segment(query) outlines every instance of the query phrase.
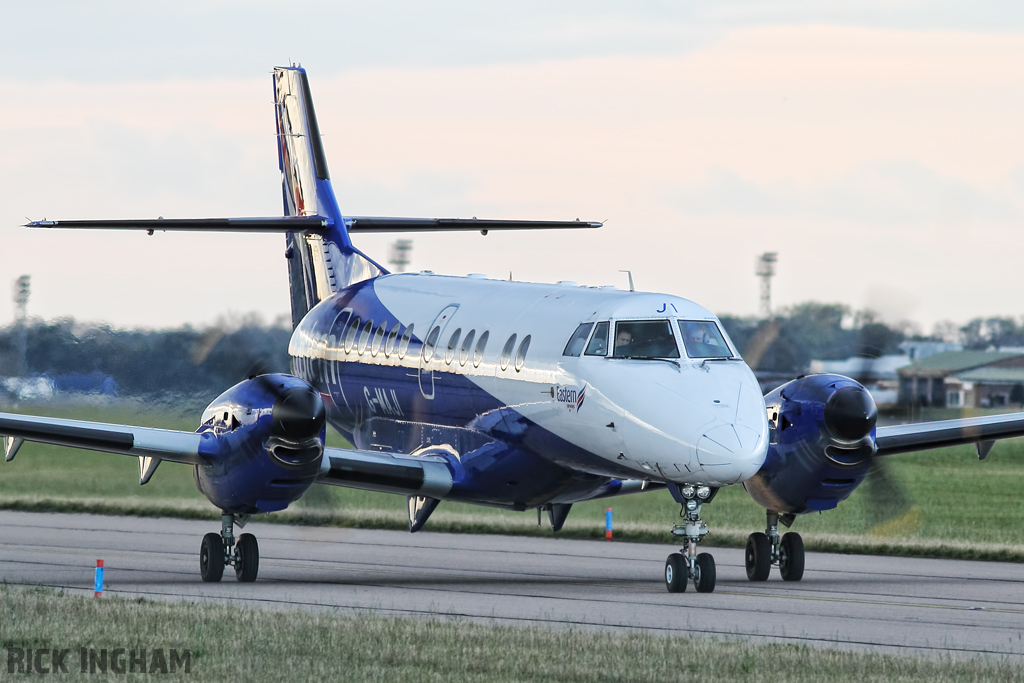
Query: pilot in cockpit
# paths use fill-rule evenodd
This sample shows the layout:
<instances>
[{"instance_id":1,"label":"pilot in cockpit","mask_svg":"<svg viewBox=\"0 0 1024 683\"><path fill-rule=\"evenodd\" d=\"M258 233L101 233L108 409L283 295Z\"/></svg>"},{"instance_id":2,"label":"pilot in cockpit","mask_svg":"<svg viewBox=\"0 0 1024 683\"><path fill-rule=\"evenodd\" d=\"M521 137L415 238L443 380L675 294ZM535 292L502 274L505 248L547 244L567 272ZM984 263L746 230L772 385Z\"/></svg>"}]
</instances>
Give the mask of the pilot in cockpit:
<instances>
[{"instance_id":1,"label":"pilot in cockpit","mask_svg":"<svg viewBox=\"0 0 1024 683\"><path fill-rule=\"evenodd\" d=\"M615 350L614 355L618 356L621 355L626 355L627 348L632 342L632 335L630 331L625 329L620 328L617 333L615 341Z\"/></svg>"},{"instance_id":2,"label":"pilot in cockpit","mask_svg":"<svg viewBox=\"0 0 1024 683\"><path fill-rule=\"evenodd\" d=\"M730 355L727 349L723 348L717 339L709 335L705 327L707 323L694 323L688 322L683 325L685 329L685 345L690 356L700 358Z\"/></svg>"}]
</instances>

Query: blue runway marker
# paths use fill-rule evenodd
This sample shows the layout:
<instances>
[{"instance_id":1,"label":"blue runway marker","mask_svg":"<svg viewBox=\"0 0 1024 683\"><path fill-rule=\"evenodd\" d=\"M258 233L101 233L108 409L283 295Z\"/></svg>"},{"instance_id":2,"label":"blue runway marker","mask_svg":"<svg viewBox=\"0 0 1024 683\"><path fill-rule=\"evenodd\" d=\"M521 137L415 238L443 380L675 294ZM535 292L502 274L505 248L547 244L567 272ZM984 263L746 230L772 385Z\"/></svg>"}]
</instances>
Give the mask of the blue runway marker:
<instances>
[{"instance_id":1,"label":"blue runway marker","mask_svg":"<svg viewBox=\"0 0 1024 683\"><path fill-rule=\"evenodd\" d=\"M97 559L96 564L95 574L94 593L95 597L100 597L103 591L104 569L104 560L100 559Z\"/></svg>"}]
</instances>

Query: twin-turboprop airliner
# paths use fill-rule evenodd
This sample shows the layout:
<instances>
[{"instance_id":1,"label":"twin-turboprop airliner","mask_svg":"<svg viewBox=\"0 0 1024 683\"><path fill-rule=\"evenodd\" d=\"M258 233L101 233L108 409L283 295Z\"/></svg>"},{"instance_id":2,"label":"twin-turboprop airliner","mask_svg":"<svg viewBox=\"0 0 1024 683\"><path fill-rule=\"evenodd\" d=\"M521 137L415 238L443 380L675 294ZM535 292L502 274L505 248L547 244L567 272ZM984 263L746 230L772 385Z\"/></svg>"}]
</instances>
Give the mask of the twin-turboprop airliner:
<instances>
[{"instance_id":1,"label":"twin-turboprop airliner","mask_svg":"<svg viewBox=\"0 0 1024 683\"><path fill-rule=\"evenodd\" d=\"M419 531L440 503L454 501L525 511L544 510L556 532L577 502L667 488L681 508L682 523L670 528L682 549L667 558L664 579L669 592L715 590L716 572L713 555L696 551L709 532L701 513L722 487L739 484L766 510L766 530L749 535L745 567L750 580L765 581L775 565L784 580L799 581L804 573L803 542L796 532L778 533L800 514L833 509L863 481L877 456L975 442L979 458L987 455L995 439L1024 435L1024 414L876 428L877 411L869 393L853 379L830 374L803 376L762 397L754 376L712 311L681 297L559 282L548 285L465 276L390 273L355 247L351 237L362 232L598 228L600 223L353 217L341 214L330 181L305 71L292 65L272 74L285 216L267 218L31 222L28 227L271 232L285 233L294 332L289 345L293 373L255 376L228 389L208 406L195 433L0 413L0 430L9 462L26 440L137 456L144 485L164 460L193 466L197 488L222 512L221 530L203 537L199 561L201 579L218 582L229 565L243 583L257 579L260 552L253 534L233 534L253 514L281 511L315 485L352 487L407 496L410 531ZM354 449L324 448L327 421L350 440Z\"/></svg>"}]
</instances>

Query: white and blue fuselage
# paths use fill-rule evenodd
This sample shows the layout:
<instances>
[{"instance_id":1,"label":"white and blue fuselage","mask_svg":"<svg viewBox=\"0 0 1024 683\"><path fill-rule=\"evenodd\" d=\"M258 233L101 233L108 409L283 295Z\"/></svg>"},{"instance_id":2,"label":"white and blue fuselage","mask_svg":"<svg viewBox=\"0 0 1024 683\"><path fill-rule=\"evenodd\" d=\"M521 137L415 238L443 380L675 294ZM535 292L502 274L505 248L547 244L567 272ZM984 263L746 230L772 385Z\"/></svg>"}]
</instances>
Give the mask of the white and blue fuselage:
<instances>
[{"instance_id":1,"label":"white and blue fuselage","mask_svg":"<svg viewBox=\"0 0 1024 683\"><path fill-rule=\"evenodd\" d=\"M760 469L768 449L768 424L758 382L730 343L713 357L691 357L682 338L681 323L718 321L709 310L680 297L560 283L553 285L491 280L481 276L451 277L425 273L382 275L333 293L309 311L295 330L289 348L295 374L314 385L326 399L329 421L359 448L415 452L426 444L446 447L456 454L473 484L454 488L448 498L523 509L547 503L585 499L623 479L722 486L746 480ZM627 328L658 331L657 352L628 353L612 335Z\"/></svg>"}]
</instances>

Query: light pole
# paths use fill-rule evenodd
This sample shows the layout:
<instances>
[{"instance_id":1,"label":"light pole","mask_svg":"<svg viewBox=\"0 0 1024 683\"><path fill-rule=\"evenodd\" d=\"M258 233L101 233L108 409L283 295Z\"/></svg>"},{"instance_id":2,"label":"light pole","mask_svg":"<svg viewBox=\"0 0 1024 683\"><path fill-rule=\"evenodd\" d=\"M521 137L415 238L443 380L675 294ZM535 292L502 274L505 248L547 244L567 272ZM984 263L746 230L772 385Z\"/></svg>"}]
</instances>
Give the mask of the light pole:
<instances>
[{"instance_id":1,"label":"light pole","mask_svg":"<svg viewBox=\"0 0 1024 683\"><path fill-rule=\"evenodd\" d=\"M760 308L762 316L767 319L771 317L772 313L771 300L771 279L775 273L775 266L778 256L776 252L767 252L760 255L757 262L756 274L761 280Z\"/></svg>"},{"instance_id":2,"label":"light pole","mask_svg":"<svg viewBox=\"0 0 1024 683\"><path fill-rule=\"evenodd\" d=\"M405 267L409 264L409 254L412 248L412 240L406 239L399 239L391 245L391 251L389 263L395 266L395 271L400 273L405 271Z\"/></svg>"},{"instance_id":3,"label":"light pole","mask_svg":"<svg viewBox=\"0 0 1024 683\"><path fill-rule=\"evenodd\" d=\"M16 305L15 314L15 341L17 360L16 374L20 377L24 377L27 373L27 332L26 328L27 310L27 305L30 296L31 282L31 275L22 275L14 282L14 295L13 300Z\"/></svg>"}]
</instances>

